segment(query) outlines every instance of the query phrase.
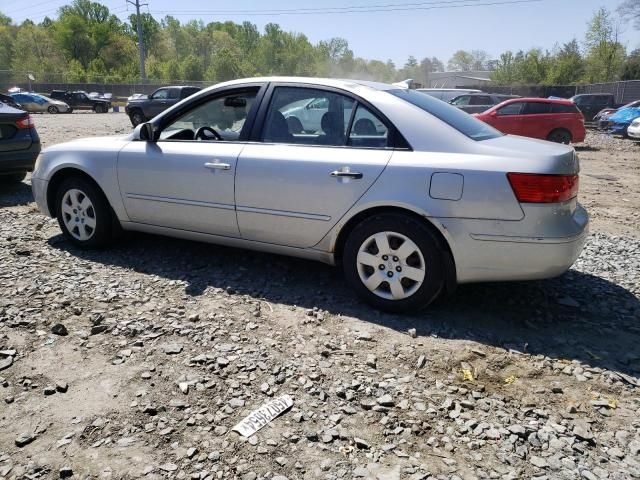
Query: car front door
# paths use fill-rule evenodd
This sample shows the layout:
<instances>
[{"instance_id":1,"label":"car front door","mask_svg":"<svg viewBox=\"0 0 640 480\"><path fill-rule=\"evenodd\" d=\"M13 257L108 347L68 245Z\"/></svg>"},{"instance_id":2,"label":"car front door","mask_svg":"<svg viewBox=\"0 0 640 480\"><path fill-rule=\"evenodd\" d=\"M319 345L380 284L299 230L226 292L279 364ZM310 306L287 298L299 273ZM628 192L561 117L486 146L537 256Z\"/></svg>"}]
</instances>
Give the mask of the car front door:
<instances>
[{"instance_id":1,"label":"car front door","mask_svg":"<svg viewBox=\"0 0 640 480\"><path fill-rule=\"evenodd\" d=\"M146 114L147 116L152 118L167 109L169 104L169 88L161 88L156 91L149 97L149 101Z\"/></svg>"},{"instance_id":2,"label":"car front door","mask_svg":"<svg viewBox=\"0 0 640 480\"><path fill-rule=\"evenodd\" d=\"M245 88L213 93L187 110L180 112L159 126L160 134L157 142L133 141L121 150L118 159L118 176L121 193L129 219L134 222L170 228L231 237L239 237L235 208L234 191L234 180L238 156L244 147L248 118L252 118L260 86L250 86Z\"/></svg>"},{"instance_id":3,"label":"car front door","mask_svg":"<svg viewBox=\"0 0 640 480\"><path fill-rule=\"evenodd\" d=\"M495 111L494 114L491 118L490 124L505 134L522 135L522 118L521 114L523 107L523 102L513 102L502 107Z\"/></svg>"},{"instance_id":4,"label":"car front door","mask_svg":"<svg viewBox=\"0 0 640 480\"><path fill-rule=\"evenodd\" d=\"M239 228L243 238L251 240L296 247L311 247L319 242L337 222L357 201L376 180L387 164L391 156L389 127L358 100L333 90L292 85L276 85L271 88L270 101L263 103L251 140L240 154L236 176L236 205ZM323 106L324 112L317 130L313 116L308 126L301 117L302 129L292 129L284 114L307 99L316 101ZM345 109L355 112L345 122ZM359 124L358 134L352 127Z\"/></svg>"}]
</instances>

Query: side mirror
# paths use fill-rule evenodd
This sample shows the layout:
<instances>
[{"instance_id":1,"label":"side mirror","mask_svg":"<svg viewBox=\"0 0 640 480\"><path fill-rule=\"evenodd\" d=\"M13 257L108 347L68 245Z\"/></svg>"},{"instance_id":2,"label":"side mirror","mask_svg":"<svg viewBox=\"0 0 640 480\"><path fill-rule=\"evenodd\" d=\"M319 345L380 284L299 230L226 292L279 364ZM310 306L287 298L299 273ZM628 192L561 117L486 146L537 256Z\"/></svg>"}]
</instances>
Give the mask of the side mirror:
<instances>
[{"instance_id":1,"label":"side mirror","mask_svg":"<svg viewBox=\"0 0 640 480\"><path fill-rule=\"evenodd\" d=\"M490 115L492 117L494 117L498 115L498 111L496 110L495 110L491 112Z\"/></svg>"},{"instance_id":2,"label":"side mirror","mask_svg":"<svg viewBox=\"0 0 640 480\"><path fill-rule=\"evenodd\" d=\"M144 123L138 125L134 130L134 139L137 140L151 142L155 142L155 131L152 123L148 122Z\"/></svg>"}]
</instances>

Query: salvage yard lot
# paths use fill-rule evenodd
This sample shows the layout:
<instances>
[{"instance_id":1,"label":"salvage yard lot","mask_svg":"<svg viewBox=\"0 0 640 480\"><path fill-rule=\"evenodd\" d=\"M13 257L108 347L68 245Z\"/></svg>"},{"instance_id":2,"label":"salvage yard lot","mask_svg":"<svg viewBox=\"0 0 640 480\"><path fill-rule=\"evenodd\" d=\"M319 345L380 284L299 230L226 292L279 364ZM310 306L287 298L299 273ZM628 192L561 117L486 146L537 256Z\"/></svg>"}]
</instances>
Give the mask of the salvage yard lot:
<instances>
[{"instance_id":1,"label":"salvage yard lot","mask_svg":"<svg viewBox=\"0 0 640 480\"><path fill-rule=\"evenodd\" d=\"M564 276L549 281L461 286L454 296L415 316L386 315L356 301L336 268L294 259L145 235L129 235L110 250L84 252L64 240L55 221L38 214L27 183L0 191L0 368L0 402L0 477L58 478L60 469L67 466L80 478L273 478L303 479L544 478L640 478L640 144L591 133L579 150L582 168L580 200L592 215L591 237L576 266ZM128 133L132 127L124 114L35 115L34 119L45 146L80 137ZM292 395L294 407L247 440L231 430L244 416L268 400L284 394Z\"/></svg>"}]
</instances>

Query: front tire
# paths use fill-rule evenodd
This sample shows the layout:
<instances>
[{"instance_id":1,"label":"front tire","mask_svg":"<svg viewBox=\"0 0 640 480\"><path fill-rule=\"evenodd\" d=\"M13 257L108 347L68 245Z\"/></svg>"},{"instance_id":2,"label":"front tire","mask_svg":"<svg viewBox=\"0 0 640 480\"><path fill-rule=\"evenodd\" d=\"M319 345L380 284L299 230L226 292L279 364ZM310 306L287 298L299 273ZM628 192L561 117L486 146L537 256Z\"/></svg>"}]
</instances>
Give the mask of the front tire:
<instances>
[{"instance_id":1,"label":"front tire","mask_svg":"<svg viewBox=\"0 0 640 480\"><path fill-rule=\"evenodd\" d=\"M59 108L53 105L51 106L49 106L47 110L49 114L58 114L59 112Z\"/></svg>"},{"instance_id":2,"label":"front tire","mask_svg":"<svg viewBox=\"0 0 640 480\"><path fill-rule=\"evenodd\" d=\"M110 207L103 193L92 183L82 178L76 177L71 177L62 182L57 192L56 203L57 218L61 229L66 238L74 244L84 249L101 248L110 243L113 237L113 219Z\"/></svg>"},{"instance_id":3,"label":"front tire","mask_svg":"<svg viewBox=\"0 0 640 480\"><path fill-rule=\"evenodd\" d=\"M347 281L359 297L377 309L395 313L416 311L426 307L435 299L442 290L445 282L444 256L437 239L430 229L423 223L409 216L400 214L379 214L366 219L354 228L347 239L343 253L343 269Z\"/></svg>"},{"instance_id":4,"label":"front tire","mask_svg":"<svg viewBox=\"0 0 640 480\"><path fill-rule=\"evenodd\" d=\"M146 119L145 118L142 112L138 110L134 110L130 115L130 119L133 126L135 127L142 123L144 123Z\"/></svg>"},{"instance_id":5,"label":"front tire","mask_svg":"<svg viewBox=\"0 0 640 480\"><path fill-rule=\"evenodd\" d=\"M95 108L95 112L98 113L106 113L106 107L102 105L96 105Z\"/></svg>"}]
</instances>

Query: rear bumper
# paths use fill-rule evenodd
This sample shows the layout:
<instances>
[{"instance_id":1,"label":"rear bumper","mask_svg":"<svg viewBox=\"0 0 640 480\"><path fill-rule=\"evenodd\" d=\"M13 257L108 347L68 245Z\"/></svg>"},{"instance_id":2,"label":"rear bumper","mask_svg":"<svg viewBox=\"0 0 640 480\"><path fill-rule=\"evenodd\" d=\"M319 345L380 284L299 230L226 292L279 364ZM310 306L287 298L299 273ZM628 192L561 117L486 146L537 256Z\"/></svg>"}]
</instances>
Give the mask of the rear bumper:
<instances>
[{"instance_id":1,"label":"rear bumper","mask_svg":"<svg viewBox=\"0 0 640 480\"><path fill-rule=\"evenodd\" d=\"M41 149L40 142L33 142L31 146L27 150L9 151L4 151L0 152L0 175L5 174L19 173L33 170L36 160Z\"/></svg>"},{"instance_id":2,"label":"rear bumper","mask_svg":"<svg viewBox=\"0 0 640 480\"><path fill-rule=\"evenodd\" d=\"M454 240L453 250L456 266L458 283L532 280L550 278L560 275L570 268L581 253L588 234L589 219L586 210L578 204L571 217L564 219L561 231L554 227L543 233L544 227L540 227L541 236L509 234L472 233L478 224L472 220L470 224L463 220L445 222L444 224Z\"/></svg>"}]
</instances>

